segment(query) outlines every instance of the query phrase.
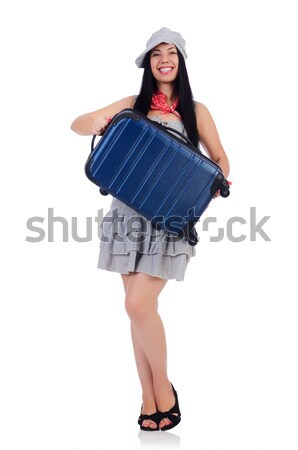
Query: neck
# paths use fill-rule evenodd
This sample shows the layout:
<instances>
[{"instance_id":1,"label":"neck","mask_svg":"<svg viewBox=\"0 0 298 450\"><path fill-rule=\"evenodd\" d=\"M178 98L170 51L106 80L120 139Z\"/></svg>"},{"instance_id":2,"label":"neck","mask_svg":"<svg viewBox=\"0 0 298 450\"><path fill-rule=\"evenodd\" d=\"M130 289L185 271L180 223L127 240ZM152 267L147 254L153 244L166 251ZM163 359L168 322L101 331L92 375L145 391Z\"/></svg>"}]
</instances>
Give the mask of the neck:
<instances>
[{"instance_id":1,"label":"neck","mask_svg":"<svg viewBox=\"0 0 298 450\"><path fill-rule=\"evenodd\" d=\"M167 102L172 103L176 100L177 96L175 95L174 94L174 86L169 83L157 83L157 89L166 95L167 99Z\"/></svg>"}]
</instances>

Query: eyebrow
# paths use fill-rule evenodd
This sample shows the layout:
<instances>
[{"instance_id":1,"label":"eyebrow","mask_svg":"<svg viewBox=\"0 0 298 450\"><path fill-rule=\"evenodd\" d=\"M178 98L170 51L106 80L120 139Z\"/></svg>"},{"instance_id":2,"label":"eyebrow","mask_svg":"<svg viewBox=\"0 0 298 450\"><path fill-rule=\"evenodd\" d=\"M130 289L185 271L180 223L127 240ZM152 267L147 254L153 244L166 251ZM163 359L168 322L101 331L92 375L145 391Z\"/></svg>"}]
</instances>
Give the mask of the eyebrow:
<instances>
[{"instance_id":1,"label":"eyebrow","mask_svg":"<svg viewBox=\"0 0 298 450\"><path fill-rule=\"evenodd\" d=\"M168 51L173 49L177 49L176 48L174 45L173 47L171 47L167 49ZM154 51L159 52L162 50L156 49L151 51L156 52Z\"/></svg>"}]
</instances>

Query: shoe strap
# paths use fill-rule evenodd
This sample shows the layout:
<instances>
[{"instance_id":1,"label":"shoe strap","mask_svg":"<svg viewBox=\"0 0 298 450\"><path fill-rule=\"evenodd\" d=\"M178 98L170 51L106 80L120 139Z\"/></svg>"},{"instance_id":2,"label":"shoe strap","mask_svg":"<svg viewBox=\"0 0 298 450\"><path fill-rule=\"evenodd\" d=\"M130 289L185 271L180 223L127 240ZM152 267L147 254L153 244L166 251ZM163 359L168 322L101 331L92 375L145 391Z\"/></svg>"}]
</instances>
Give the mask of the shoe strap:
<instances>
[{"instance_id":1,"label":"shoe strap","mask_svg":"<svg viewBox=\"0 0 298 450\"><path fill-rule=\"evenodd\" d=\"M143 414L139 417L143 420L151 420L158 424L160 418L160 414L159 412L155 412L155 413L149 415Z\"/></svg>"},{"instance_id":2,"label":"shoe strap","mask_svg":"<svg viewBox=\"0 0 298 450\"><path fill-rule=\"evenodd\" d=\"M173 407L171 410L165 412L161 412L160 414L160 418L163 419L165 418L169 418L169 416L176 418L181 416L181 415L180 411L176 410L172 411ZM179 415L174 415L177 414Z\"/></svg>"}]
</instances>

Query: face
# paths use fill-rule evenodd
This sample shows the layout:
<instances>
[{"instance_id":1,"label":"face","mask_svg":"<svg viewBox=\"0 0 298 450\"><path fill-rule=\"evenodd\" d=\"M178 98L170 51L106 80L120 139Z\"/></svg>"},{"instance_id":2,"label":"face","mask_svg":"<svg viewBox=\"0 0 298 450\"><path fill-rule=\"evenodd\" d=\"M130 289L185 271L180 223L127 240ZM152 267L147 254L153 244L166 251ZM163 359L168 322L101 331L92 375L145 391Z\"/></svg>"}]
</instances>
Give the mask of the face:
<instances>
[{"instance_id":1,"label":"face","mask_svg":"<svg viewBox=\"0 0 298 450\"><path fill-rule=\"evenodd\" d=\"M178 72L178 67L179 63L177 49L174 44L168 44L162 43L157 46L151 51L150 62L152 73L155 79L160 82L171 82L175 80Z\"/></svg>"}]
</instances>

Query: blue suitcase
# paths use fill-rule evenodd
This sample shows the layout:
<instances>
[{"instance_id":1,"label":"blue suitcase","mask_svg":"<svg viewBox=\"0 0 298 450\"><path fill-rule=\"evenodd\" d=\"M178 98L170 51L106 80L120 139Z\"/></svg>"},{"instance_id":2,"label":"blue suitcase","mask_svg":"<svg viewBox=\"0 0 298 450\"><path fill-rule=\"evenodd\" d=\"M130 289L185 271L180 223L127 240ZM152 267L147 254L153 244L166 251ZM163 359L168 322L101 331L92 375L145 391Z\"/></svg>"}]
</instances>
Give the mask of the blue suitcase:
<instances>
[{"instance_id":1,"label":"blue suitcase","mask_svg":"<svg viewBox=\"0 0 298 450\"><path fill-rule=\"evenodd\" d=\"M146 218L150 220L156 228L161 228L175 236L186 236L191 245L198 243L194 226L213 198L216 192L220 189L222 197L227 197L229 193L229 186L219 166L206 156L183 135L176 130L166 127L151 120L136 110L128 108L116 114L96 146L94 147L96 135L92 138L91 151L85 165L85 172L88 178L99 187L102 194L110 194L132 208Z\"/></svg>"}]
</instances>

